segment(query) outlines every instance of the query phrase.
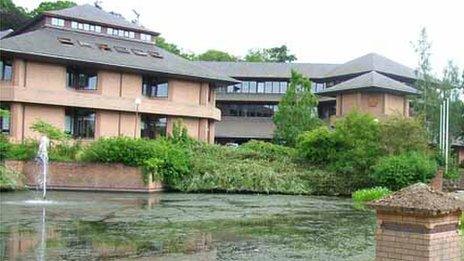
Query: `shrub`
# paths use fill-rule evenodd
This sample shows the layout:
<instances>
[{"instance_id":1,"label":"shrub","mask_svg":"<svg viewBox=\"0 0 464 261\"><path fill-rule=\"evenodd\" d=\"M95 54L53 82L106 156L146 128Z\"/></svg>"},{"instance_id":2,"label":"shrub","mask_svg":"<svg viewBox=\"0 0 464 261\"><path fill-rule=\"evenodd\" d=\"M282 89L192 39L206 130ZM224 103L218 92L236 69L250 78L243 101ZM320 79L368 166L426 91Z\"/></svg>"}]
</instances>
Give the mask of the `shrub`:
<instances>
[{"instance_id":1,"label":"shrub","mask_svg":"<svg viewBox=\"0 0 464 261\"><path fill-rule=\"evenodd\" d=\"M78 158L83 149L81 144L80 141L77 141L73 143L69 142L64 142L57 144L56 144L49 149L49 157L50 161L74 161L78 160Z\"/></svg>"},{"instance_id":2,"label":"shrub","mask_svg":"<svg viewBox=\"0 0 464 261\"><path fill-rule=\"evenodd\" d=\"M422 152L426 152L428 147L427 132L422 121L417 118L408 118L401 116L392 116L394 117L389 117L381 122L380 127L380 146L384 152L393 155L413 151Z\"/></svg>"},{"instance_id":3,"label":"shrub","mask_svg":"<svg viewBox=\"0 0 464 261\"><path fill-rule=\"evenodd\" d=\"M343 118L335 122L335 126L334 139L338 141L340 145L334 161L330 163L330 168L337 173L359 173L368 174L372 165L374 165L380 155L379 136L379 124L371 115L362 113L355 111L353 111Z\"/></svg>"},{"instance_id":4,"label":"shrub","mask_svg":"<svg viewBox=\"0 0 464 261\"><path fill-rule=\"evenodd\" d=\"M375 188L370 188L358 190L353 193L352 196L353 200L357 203L360 203L367 202L380 199L385 197L392 193L388 188L382 187L373 187Z\"/></svg>"},{"instance_id":5,"label":"shrub","mask_svg":"<svg viewBox=\"0 0 464 261\"><path fill-rule=\"evenodd\" d=\"M464 212L461 216L460 222L460 226L461 234L464 233Z\"/></svg>"},{"instance_id":6,"label":"shrub","mask_svg":"<svg viewBox=\"0 0 464 261\"><path fill-rule=\"evenodd\" d=\"M183 176L188 174L190 169L190 155L186 148L176 144L169 140L160 138L155 140L136 139L125 137L114 137L110 138L102 138L90 144L82 153L80 160L92 162L115 163L121 163L130 166L144 167L146 174L153 175L154 178L162 179L168 185L174 184L180 180Z\"/></svg>"},{"instance_id":7,"label":"shrub","mask_svg":"<svg viewBox=\"0 0 464 261\"><path fill-rule=\"evenodd\" d=\"M25 140L24 142L16 144L11 144L6 154L6 158L8 159L17 160L29 160L34 159L37 155L38 144L37 141L33 140Z\"/></svg>"},{"instance_id":8,"label":"shrub","mask_svg":"<svg viewBox=\"0 0 464 261\"><path fill-rule=\"evenodd\" d=\"M0 134L0 161L6 160L8 152L11 147L11 143L9 141L7 136L3 134Z\"/></svg>"},{"instance_id":9,"label":"shrub","mask_svg":"<svg viewBox=\"0 0 464 261\"><path fill-rule=\"evenodd\" d=\"M42 135L46 136L52 141L62 141L66 140L70 138L71 137L60 129L47 122L40 120L38 120L29 128L41 134Z\"/></svg>"},{"instance_id":10,"label":"shrub","mask_svg":"<svg viewBox=\"0 0 464 261\"><path fill-rule=\"evenodd\" d=\"M377 184L393 190L397 190L409 185L420 181L425 183L434 176L437 168L437 165L435 161L430 159L425 153L409 152L394 156L388 156L381 159L375 166L373 170L373 178Z\"/></svg>"},{"instance_id":11,"label":"shrub","mask_svg":"<svg viewBox=\"0 0 464 261\"><path fill-rule=\"evenodd\" d=\"M271 161L280 159L284 158L293 157L296 151L292 148L263 141L252 140L243 144L238 148L239 151L244 152L256 153L255 157L262 159Z\"/></svg>"},{"instance_id":12,"label":"shrub","mask_svg":"<svg viewBox=\"0 0 464 261\"><path fill-rule=\"evenodd\" d=\"M22 183L21 180L22 176L18 173L8 169L4 166L0 164L0 191L4 191L21 189L20 184Z\"/></svg>"},{"instance_id":13,"label":"shrub","mask_svg":"<svg viewBox=\"0 0 464 261\"><path fill-rule=\"evenodd\" d=\"M335 158L337 154L337 149L340 145L338 141L335 137L334 132L330 130L326 126L322 126L314 130L305 132L299 136L297 146L297 150L299 155L310 162L310 163L319 165L326 164L332 162Z\"/></svg>"}]
</instances>

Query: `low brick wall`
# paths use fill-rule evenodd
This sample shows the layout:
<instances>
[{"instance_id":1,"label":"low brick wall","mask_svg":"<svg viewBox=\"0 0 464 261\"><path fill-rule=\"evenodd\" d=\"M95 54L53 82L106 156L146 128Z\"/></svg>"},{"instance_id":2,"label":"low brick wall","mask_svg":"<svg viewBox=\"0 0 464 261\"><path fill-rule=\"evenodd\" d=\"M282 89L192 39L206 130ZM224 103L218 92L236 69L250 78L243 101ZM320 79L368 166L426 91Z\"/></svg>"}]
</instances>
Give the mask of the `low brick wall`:
<instances>
[{"instance_id":1,"label":"low brick wall","mask_svg":"<svg viewBox=\"0 0 464 261\"><path fill-rule=\"evenodd\" d=\"M134 192L154 192L163 190L163 185L159 182L154 182L150 179L146 184L143 180L143 174L140 168L126 166L122 164L81 163L71 162L50 162L47 180L47 185L48 189L65 190L109 191ZM40 173L40 167L35 161L5 161L5 167L24 174L26 181L26 185L30 187L36 187L38 173Z\"/></svg>"}]
</instances>

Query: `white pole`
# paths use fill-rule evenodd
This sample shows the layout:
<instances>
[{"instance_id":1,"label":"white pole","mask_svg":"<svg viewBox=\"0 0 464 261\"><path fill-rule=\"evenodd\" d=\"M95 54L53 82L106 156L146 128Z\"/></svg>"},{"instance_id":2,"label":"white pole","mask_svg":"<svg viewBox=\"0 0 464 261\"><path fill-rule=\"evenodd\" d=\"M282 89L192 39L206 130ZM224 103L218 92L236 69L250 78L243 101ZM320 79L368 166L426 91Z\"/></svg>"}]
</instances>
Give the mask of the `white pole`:
<instances>
[{"instance_id":1,"label":"white pole","mask_svg":"<svg viewBox=\"0 0 464 261\"><path fill-rule=\"evenodd\" d=\"M446 98L446 109L445 107L446 113L445 132L445 173L449 172L448 171L449 152L449 98Z\"/></svg>"},{"instance_id":2,"label":"white pole","mask_svg":"<svg viewBox=\"0 0 464 261\"><path fill-rule=\"evenodd\" d=\"M439 145L439 149L441 154L443 154L443 139L442 134L443 136L443 104L441 104L440 107L439 129L439 142L438 140Z\"/></svg>"}]
</instances>

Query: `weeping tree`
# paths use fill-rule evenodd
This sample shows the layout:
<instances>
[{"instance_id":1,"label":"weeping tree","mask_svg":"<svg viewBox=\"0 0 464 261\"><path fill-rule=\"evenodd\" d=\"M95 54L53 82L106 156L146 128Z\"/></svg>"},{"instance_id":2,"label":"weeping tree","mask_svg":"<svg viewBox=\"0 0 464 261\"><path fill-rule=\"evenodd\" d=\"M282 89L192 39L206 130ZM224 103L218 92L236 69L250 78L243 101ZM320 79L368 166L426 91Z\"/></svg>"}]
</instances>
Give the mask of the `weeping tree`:
<instances>
[{"instance_id":1,"label":"weeping tree","mask_svg":"<svg viewBox=\"0 0 464 261\"><path fill-rule=\"evenodd\" d=\"M310 80L299 73L292 70L291 75L291 80L286 92L279 103L277 112L275 114L273 120L276 126L274 134L274 140L278 143L289 146L294 146L298 137L302 132L310 130L320 126L321 122L318 116L317 110L318 100L316 96L312 93Z\"/></svg>"}]
</instances>

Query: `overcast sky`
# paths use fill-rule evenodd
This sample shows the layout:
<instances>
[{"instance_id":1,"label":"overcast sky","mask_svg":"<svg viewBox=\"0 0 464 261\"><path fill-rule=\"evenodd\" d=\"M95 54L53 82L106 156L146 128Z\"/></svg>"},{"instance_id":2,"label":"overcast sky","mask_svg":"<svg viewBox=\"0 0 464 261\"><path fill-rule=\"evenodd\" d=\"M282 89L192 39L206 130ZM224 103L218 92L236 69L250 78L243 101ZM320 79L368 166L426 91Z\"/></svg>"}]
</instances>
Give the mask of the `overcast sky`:
<instances>
[{"instance_id":1,"label":"overcast sky","mask_svg":"<svg viewBox=\"0 0 464 261\"><path fill-rule=\"evenodd\" d=\"M131 10L134 9L141 13L140 21L142 25L161 33L163 37L188 51L199 53L211 49L223 50L238 56L244 56L248 49L262 47L266 48L286 44L297 57L299 62L342 63L370 52L376 52L413 68L417 67L417 59L410 42L417 41L421 27L426 27L432 44L432 64L435 73L440 75L448 60L452 59L460 68L464 68L464 0L349 0L322 0L318 1L286 0L225 0L102 0L103 10L119 12L130 20L135 17ZM41 0L12 0L18 5L31 9L35 8ZM93 5L93 0L73 0L79 4L89 3Z\"/></svg>"}]
</instances>

